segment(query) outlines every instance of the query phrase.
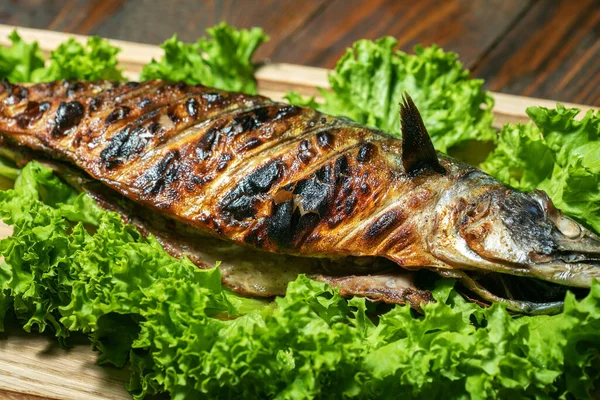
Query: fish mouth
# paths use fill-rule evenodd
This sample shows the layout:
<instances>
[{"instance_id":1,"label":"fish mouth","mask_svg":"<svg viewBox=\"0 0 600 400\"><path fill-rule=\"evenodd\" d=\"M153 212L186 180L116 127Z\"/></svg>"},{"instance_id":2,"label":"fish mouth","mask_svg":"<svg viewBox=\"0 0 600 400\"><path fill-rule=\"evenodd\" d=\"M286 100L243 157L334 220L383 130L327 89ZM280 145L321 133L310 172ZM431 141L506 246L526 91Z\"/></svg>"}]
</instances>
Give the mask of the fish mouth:
<instances>
[{"instance_id":1,"label":"fish mouth","mask_svg":"<svg viewBox=\"0 0 600 400\"><path fill-rule=\"evenodd\" d=\"M552 255L544 255L534 254L530 256L530 262L520 265L514 264L513 274L491 268L492 272L479 271L465 272L461 280L464 287L484 300L493 302L502 301L506 303L509 310L530 315L549 314L554 314L561 311L564 304L564 296L567 291L571 291L579 298L583 297L595 279L600 280L600 238L590 231L583 231L579 237L566 238L556 234L555 241L557 249Z\"/></svg>"},{"instance_id":2,"label":"fish mouth","mask_svg":"<svg viewBox=\"0 0 600 400\"><path fill-rule=\"evenodd\" d=\"M600 279L600 237L587 230L582 232L578 237L570 238L564 236L560 234L555 234L555 241L557 245L557 252L548 256L537 257L533 256L533 263L528 266L534 276L540 279L572 287L589 288L593 279Z\"/></svg>"},{"instance_id":3,"label":"fish mouth","mask_svg":"<svg viewBox=\"0 0 600 400\"><path fill-rule=\"evenodd\" d=\"M552 260L547 262L536 263L529 266L532 273L537 278L567 286L583 288L589 288L594 279L600 280L600 255L594 255L579 253L564 253Z\"/></svg>"}]
</instances>

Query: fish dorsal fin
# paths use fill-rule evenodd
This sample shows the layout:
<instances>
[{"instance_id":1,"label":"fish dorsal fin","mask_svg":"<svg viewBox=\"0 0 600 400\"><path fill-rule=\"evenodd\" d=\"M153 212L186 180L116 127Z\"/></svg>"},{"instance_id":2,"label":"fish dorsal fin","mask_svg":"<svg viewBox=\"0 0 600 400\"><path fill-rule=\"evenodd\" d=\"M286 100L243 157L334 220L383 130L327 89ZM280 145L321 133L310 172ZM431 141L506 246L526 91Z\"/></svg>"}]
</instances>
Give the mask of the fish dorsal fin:
<instances>
[{"instance_id":1,"label":"fish dorsal fin","mask_svg":"<svg viewBox=\"0 0 600 400\"><path fill-rule=\"evenodd\" d=\"M415 176L426 172L447 173L440 163L433 145L428 133L425 127L421 116L411 97L405 91L404 96L404 102L400 104L400 110L402 133L402 162L405 170L409 176Z\"/></svg>"}]
</instances>

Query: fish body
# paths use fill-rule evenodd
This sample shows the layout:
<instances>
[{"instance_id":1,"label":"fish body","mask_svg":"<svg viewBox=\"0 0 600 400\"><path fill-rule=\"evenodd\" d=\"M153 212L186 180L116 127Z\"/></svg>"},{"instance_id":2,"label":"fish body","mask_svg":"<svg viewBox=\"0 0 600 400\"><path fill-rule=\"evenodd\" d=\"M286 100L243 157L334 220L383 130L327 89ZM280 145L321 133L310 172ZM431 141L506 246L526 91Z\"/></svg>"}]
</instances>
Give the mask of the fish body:
<instances>
[{"instance_id":1,"label":"fish body","mask_svg":"<svg viewBox=\"0 0 600 400\"><path fill-rule=\"evenodd\" d=\"M483 297L487 296L469 272L489 272L535 278L569 286L590 287L592 277L599 277L599 238L559 212L543 193L526 194L509 188L481 171L434 151L415 106L409 98L403 107L403 141L378 130L309 109L272 101L264 97L225 92L206 87L156 81L140 82L60 82L20 86L4 83L0 90L0 133L15 143L71 163L121 195L195 230L197 234L260 252L335 261L337 277L328 281L342 283L340 276L362 269L366 274L379 272L373 259L386 259L404 270L432 269L442 275L464 280L468 288Z\"/></svg>"}]
</instances>

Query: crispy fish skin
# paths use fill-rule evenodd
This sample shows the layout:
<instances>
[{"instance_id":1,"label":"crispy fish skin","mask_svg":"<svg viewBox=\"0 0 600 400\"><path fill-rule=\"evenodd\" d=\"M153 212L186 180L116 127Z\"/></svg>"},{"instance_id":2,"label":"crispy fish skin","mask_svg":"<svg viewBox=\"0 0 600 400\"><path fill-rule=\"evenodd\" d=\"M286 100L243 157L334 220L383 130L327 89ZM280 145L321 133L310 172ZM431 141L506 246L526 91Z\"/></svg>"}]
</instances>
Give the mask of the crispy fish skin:
<instances>
[{"instance_id":1,"label":"crispy fish skin","mask_svg":"<svg viewBox=\"0 0 600 400\"><path fill-rule=\"evenodd\" d=\"M44 151L71 162L126 197L210 234L244 245L272 252L316 257L387 256L405 267L429 265L444 268L445 264L427 254L425 241L418 231L423 222L423 211L434 206L441 190L470 168L442 159L451 174L416 180L403 173L401 161L401 142L374 129L363 127L346 120L323 115L311 109L273 102L263 97L224 92L197 86L152 81L139 84L58 82L24 87L5 84L0 99L0 131L25 146Z\"/></svg>"},{"instance_id":2,"label":"crispy fish skin","mask_svg":"<svg viewBox=\"0 0 600 400\"><path fill-rule=\"evenodd\" d=\"M600 278L600 238L555 209L543 193L527 194L511 189L482 172L434 151L417 109L408 97L402 109L403 141L372 128L361 126L348 120L324 115L314 110L270 101L264 97L225 92L199 86L150 81L141 83L67 82L20 86L5 83L0 90L0 133L20 144L71 162L125 197L213 236L262 251L308 257L339 259L346 257L384 257L409 270L426 267L446 276L460 278L470 290L491 301L498 301L470 278L470 271L491 272L536 278L569 286L590 287L592 278ZM513 303L514 308L530 312L532 308Z\"/></svg>"},{"instance_id":3,"label":"crispy fish skin","mask_svg":"<svg viewBox=\"0 0 600 400\"><path fill-rule=\"evenodd\" d=\"M322 258L299 257L265 252L238 245L218 238L202 234L197 230L132 202L81 171L62 162L50 159L39 153L3 142L0 148L0 155L13 161L20 167L34 160L51 169L58 176L78 191L87 193L101 207L120 215L124 223L134 225L143 236L153 235L169 254L177 258L186 257L201 269L209 269L217 266L220 271L223 284L239 295L257 297L285 296L288 283L296 279L301 274L337 287L342 295L366 297L370 300L396 304L407 303L416 310L421 311L423 305L433 301L432 293L416 288L414 273L392 268L381 259L371 260L367 263L370 274L381 269L374 275L347 275L361 270L351 266L352 261L347 259L338 262ZM345 271L345 276L330 275L330 271Z\"/></svg>"}]
</instances>

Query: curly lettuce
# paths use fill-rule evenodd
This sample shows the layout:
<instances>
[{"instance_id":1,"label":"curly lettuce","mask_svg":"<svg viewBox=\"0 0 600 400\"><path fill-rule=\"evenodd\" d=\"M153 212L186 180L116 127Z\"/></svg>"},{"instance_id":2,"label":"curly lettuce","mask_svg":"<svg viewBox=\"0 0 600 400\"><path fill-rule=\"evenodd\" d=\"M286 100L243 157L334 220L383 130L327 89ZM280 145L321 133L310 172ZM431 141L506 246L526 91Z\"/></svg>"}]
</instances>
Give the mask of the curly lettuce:
<instances>
[{"instance_id":1,"label":"curly lettuce","mask_svg":"<svg viewBox=\"0 0 600 400\"><path fill-rule=\"evenodd\" d=\"M52 51L47 63L36 41L28 45L14 30L9 37L12 43L12 47L0 48L0 79L6 79L11 82L46 82L65 79L82 80L123 80L122 69L118 68L116 56L120 49L112 45L105 39L97 37L90 37L84 45L72 38L60 44L58 48Z\"/></svg>"},{"instance_id":2,"label":"curly lettuce","mask_svg":"<svg viewBox=\"0 0 600 400\"><path fill-rule=\"evenodd\" d=\"M191 84L200 84L220 89L255 94L257 89L254 73L256 66L252 61L252 56L260 45L269 39L260 28L253 28L249 30L238 30L223 23L207 30L209 38L201 38L195 43L180 42L176 34L160 46L166 53L160 61L153 60L142 69L141 80L160 79Z\"/></svg>"},{"instance_id":3,"label":"curly lettuce","mask_svg":"<svg viewBox=\"0 0 600 400\"><path fill-rule=\"evenodd\" d=\"M577 109L568 109L559 104L555 110L542 107L530 107L527 111L534 124L506 125L499 134L496 148L481 165L482 169L499 179L521 190L539 189L546 192L558 208L592 227L596 232L600 232L600 112L588 111L581 120L574 119L581 111Z\"/></svg>"},{"instance_id":4,"label":"curly lettuce","mask_svg":"<svg viewBox=\"0 0 600 400\"><path fill-rule=\"evenodd\" d=\"M471 79L455 53L445 52L437 46L425 47L415 46L415 54L410 55L400 51L393 51L398 42L392 37L384 37L375 41L359 40L341 58L329 76L331 90L320 89L324 102L319 104L312 98L304 99L296 92L289 93L286 98L293 104L310 106L329 114L346 116L358 122L376 127L392 134L400 134L399 105L405 90L413 98L420 111L436 149L445 152L452 147L470 141L491 141L494 137L494 131L491 125L493 118L492 112L493 100L490 94L482 89L483 80Z\"/></svg>"},{"instance_id":5,"label":"curly lettuce","mask_svg":"<svg viewBox=\"0 0 600 400\"><path fill-rule=\"evenodd\" d=\"M44 69L45 60L37 42L29 44L24 41L14 30L9 36L12 45L8 47L0 47L0 81L5 79L11 82L33 82L32 76L35 71Z\"/></svg>"},{"instance_id":6,"label":"curly lettuce","mask_svg":"<svg viewBox=\"0 0 600 400\"><path fill-rule=\"evenodd\" d=\"M84 45L72 38L60 44L57 49L52 51L49 58L48 66L44 69L35 72L32 77L33 82L45 82L65 79L94 81L95 80L123 80L122 69L118 67L118 62L115 56L120 52L120 48L112 45L105 39L98 37L90 37Z\"/></svg>"},{"instance_id":7,"label":"curly lettuce","mask_svg":"<svg viewBox=\"0 0 600 400\"><path fill-rule=\"evenodd\" d=\"M171 258L153 237L143 237L132 226L124 224L117 214L101 210L86 194L79 194L58 179L51 170L33 161L22 170L13 189L0 192L0 217L15 228L13 235L0 241L0 322L11 308L26 330L52 330L64 342L73 331L86 332L100 356L99 361L129 368L131 375L128 388L135 399L166 391L172 398L276 398L289 399L320 398L379 398L388 396L414 398L544 398L592 397L600 377L600 282L594 282L589 295L580 302L568 293L564 313L554 316L512 318L501 303L486 309L463 299L453 288L452 280L439 280L433 292L437 302L425 306L423 315L416 315L408 306L398 306L374 320L375 305L360 298L346 299L328 285L300 277L289 285L287 295L271 304L243 308L238 298L223 290L218 269L200 270L188 260Z\"/></svg>"}]
</instances>

